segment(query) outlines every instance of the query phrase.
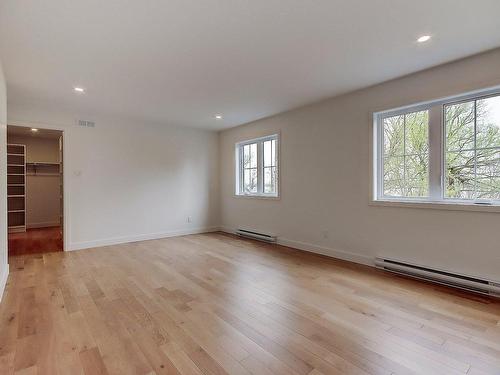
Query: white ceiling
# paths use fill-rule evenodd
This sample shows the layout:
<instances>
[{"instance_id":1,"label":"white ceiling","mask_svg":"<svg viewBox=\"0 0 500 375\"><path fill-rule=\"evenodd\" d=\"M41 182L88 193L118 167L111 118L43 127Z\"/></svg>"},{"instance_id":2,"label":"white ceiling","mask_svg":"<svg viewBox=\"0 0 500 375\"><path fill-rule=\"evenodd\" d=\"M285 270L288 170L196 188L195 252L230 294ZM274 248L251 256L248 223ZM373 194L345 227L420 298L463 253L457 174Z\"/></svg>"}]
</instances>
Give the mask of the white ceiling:
<instances>
[{"instance_id":1,"label":"white ceiling","mask_svg":"<svg viewBox=\"0 0 500 375\"><path fill-rule=\"evenodd\" d=\"M78 1L56 0L2 0L0 4L0 53L8 83L9 105L36 106L90 116L117 115L139 120L216 129L231 127L325 98L500 46L500 0L155 0L92 0ZM418 45L414 39L423 34L433 34L432 41ZM72 87L79 85L87 90L84 95L73 94ZM223 120L214 120L214 114L224 115Z\"/></svg>"}]
</instances>

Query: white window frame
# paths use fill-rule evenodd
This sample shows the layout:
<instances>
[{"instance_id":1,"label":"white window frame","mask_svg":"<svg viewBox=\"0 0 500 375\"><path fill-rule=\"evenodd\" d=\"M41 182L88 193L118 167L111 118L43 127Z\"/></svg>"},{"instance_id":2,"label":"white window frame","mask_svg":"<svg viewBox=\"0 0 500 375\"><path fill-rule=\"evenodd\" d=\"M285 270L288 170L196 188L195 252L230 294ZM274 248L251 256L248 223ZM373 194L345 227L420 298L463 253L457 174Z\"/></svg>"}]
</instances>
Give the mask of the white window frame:
<instances>
[{"instance_id":1,"label":"white window frame","mask_svg":"<svg viewBox=\"0 0 500 375\"><path fill-rule=\"evenodd\" d=\"M492 209L496 212L500 210L500 200L474 199L458 199L445 197L445 180L446 174L445 167L445 116L444 109L446 105L482 99L500 95L500 87L494 87L458 95L389 110L374 112L373 117L373 163L372 202L390 203L389 205L409 204L416 207L420 206L437 208L432 205L447 206L475 206L479 209L483 208L487 210ZM384 196L383 191L383 122L384 118L425 110L429 110L429 193L427 197L408 197Z\"/></svg>"},{"instance_id":2,"label":"white window frame","mask_svg":"<svg viewBox=\"0 0 500 375\"><path fill-rule=\"evenodd\" d=\"M276 198L279 198L280 182L280 139L279 134L274 134L272 135L256 138L236 143L235 148L235 163L236 167L235 196L251 197ZM243 147L251 144L257 144L257 193L248 193L243 190ZM276 193L264 193L264 180L263 176L264 170L264 160L263 156L264 152L263 147L264 142L274 140L276 145L275 154L276 182Z\"/></svg>"}]
</instances>

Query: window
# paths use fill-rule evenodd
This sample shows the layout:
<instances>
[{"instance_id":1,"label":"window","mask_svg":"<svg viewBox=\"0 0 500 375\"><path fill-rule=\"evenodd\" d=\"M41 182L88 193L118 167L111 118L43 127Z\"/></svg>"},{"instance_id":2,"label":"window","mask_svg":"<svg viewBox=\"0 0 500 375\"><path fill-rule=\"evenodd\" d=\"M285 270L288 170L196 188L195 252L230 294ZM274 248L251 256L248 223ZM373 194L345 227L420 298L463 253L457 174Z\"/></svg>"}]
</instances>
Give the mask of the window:
<instances>
[{"instance_id":1,"label":"window","mask_svg":"<svg viewBox=\"0 0 500 375\"><path fill-rule=\"evenodd\" d=\"M445 159L446 170L445 183L445 198L500 200L500 96L496 96L453 104L445 105L444 111L445 115L446 146Z\"/></svg>"},{"instance_id":2,"label":"window","mask_svg":"<svg viewBox=\"0 0 500 375\"><path fill-rule=\"evenodd\" d=\"M269 136L239 143L236 146L236 177L236 195L278 197L278 135Z\"/></svg>"},{"instance_id":3,"label":"window","mask_svg":"<svg viewBox=\"0 0 500 375\"><path fill-rule=\"evenodd\" d=\"M374 194L375 200L413 201L490 204L500 205L500 90L496 89L428 103L402 109L375 113L374 146L375 153Z\"/></svg>"},{"instance_id":4,"label":"window","mask_svg":"<svg viewBox=\"0 0 500 375\"><path fill-rule=\"evenodd\" d=\"M428 176L429 162L428 143L428 111L420 111L389 117L383 119L383 143L384 147L383 158L383 183L385 196L404 197L424 197L428 196L429 179Z\"/></svg>"}]
</instances>

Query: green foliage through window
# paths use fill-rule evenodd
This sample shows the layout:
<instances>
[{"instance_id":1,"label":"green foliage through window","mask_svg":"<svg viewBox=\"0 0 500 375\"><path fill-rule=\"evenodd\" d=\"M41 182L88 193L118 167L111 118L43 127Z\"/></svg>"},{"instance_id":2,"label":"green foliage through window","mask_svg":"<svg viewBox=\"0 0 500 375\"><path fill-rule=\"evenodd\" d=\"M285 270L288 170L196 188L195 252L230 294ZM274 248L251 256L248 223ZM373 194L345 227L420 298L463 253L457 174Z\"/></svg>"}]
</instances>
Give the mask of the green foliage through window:
<instances>
[{"instance_id":1,"label":"green foliage through window","mask_svg":"<svg viewBox=\"0 0 500 375\"><path fill-rule=\"evenodd\" d=\"M385 196L402 197L428 197L429 189L429 145L428 140L429 118L429 112L426 110L389 117L383 119L383 191Z\"/></svg>"},{"instance_id":2,"label":"green foliage through window","mask_svg":"<svg viewBox=\"0 0 500 375\"><path fill-rule=\"evenodd\" d=\"M377 173L381 197L398 198L427 198L433 201L443 200L500 201L500 95L495 93L488 96L467 97L461 101L439 101L425 105L421 105L419 109L395 115L381 116L378 124L380 137L377 143L380 147L380 171ZM429 129L433 129L432 136L432 151L429 144ZM443 134L439 136L441 129Z\"/></svg>"},{"instance_id":3,"label":"green foliage through window","mask_svg":"<svg viewBox=\"0 0 500 375\"><path fill-rule=\"evenodd\" d=\"M445 156L445 197L459 199L479 199L496 200L500 199L500 96L496 96L454 104L446 105L444 110L446 143Z\"/></svg>"}]
</instances>

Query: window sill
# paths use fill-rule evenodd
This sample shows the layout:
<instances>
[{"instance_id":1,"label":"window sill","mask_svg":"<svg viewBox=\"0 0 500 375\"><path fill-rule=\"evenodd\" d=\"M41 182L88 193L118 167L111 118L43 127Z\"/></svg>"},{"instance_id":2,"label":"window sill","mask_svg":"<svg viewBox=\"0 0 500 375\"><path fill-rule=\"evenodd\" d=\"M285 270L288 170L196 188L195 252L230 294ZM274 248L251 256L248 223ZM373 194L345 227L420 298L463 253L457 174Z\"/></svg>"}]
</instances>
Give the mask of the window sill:
<instances>
[{"instance_id":1,"label":"window sill","mask_svg":"<svg viewBox=\"0 0 500 375\"><path fill-rule=\"evenodd\" d=\"M464 202L451 202L419 201L406 201L386 200L381 199L379 200L371 200L369 204L371 206L400 207L410 208L429 209L464 211L487 212L496 213L500 213L500 205L486 205Z\"/></svg>"},{"instance_id":2,"label":"window sill","mask_svg":"<svg viewBox=\"0 0 500 375\"><path fill-rule=\"evenodd\" d=\"M234 194L235 199L236 198L251 199L273 200L280 200L280 196L279 195L275 196L257 195L248 195L238 194Z\"/></svg>"}]
</instances>

